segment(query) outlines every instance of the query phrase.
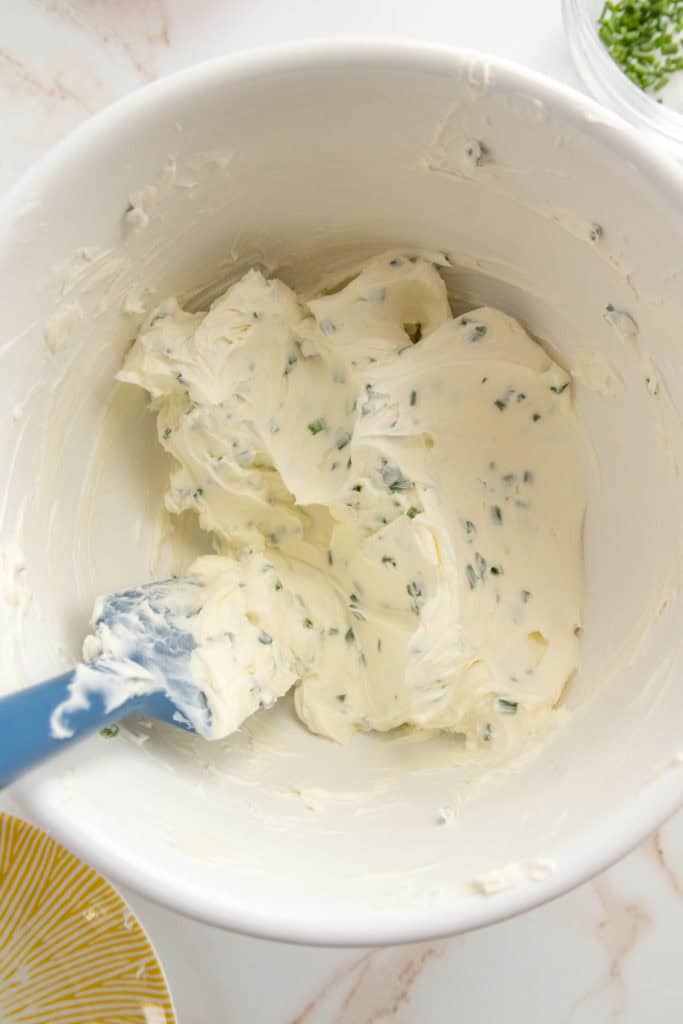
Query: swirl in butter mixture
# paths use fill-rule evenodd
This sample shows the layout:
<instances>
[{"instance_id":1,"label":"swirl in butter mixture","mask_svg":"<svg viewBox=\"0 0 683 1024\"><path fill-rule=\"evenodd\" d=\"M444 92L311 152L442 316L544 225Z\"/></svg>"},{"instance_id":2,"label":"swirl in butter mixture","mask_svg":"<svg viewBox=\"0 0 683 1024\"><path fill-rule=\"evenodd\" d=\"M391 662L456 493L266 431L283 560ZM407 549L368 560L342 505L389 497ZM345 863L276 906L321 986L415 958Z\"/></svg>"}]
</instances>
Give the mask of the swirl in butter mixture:
<instances>
[{"instance_id":1,"label":"swirl in butter mixture","mask_svg":"<svg viewBox=\"0 0 683 1024\"><path fill-rule=\"evenodd\" d=\"M159 440L176 461L165 504L172 513L195 509L202 528L214 536L216 554L200 558L189 570L206 584L207 599L195 625L194 674L209 696L216 736L231 733L252 711L270 706L292 687L297 714L312 731L343 742L356 730L389 730L405 724L462 734L470 746L499 745L546 724L578 665L582 592L582 526L585 504L580 431L573 409L570 377L513 319L490 307L452 318L443 281L431 261L391 254L372 260L339 290L304 303L282 282L251 270L205 313L187 313L171 298L149 315L119 376L148 390L158 413Z\"/></svg>"}]
</instances>

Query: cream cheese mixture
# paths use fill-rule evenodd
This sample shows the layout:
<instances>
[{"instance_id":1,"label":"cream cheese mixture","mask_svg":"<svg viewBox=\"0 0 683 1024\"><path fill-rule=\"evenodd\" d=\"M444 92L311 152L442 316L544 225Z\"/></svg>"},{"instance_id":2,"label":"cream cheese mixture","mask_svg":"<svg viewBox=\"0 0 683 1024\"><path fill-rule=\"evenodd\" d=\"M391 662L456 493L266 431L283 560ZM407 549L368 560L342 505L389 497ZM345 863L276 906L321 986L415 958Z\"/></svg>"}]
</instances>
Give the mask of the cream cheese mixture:
<instances>
[{"instance_id":1,"label":"cream cheese mixture","mask_svg":"<svg viewBox=\"0 0 683 1024\"><path fill-rule=\"evenodd\" d=\"M515 320L490 307L452 318L444 281L428 259L390 254L374 259L337 289L306 302L280 281L251 270L204 313L188 313L170 298L148 316L119 376L146 389L154 399L160 443L176 460L165 504L175 514L192 508L215 541L215 554L198 559L188 570L206 585L206 601L195 623L194 675L209 697L216 736L231 733L255 710L269 707L292 688L298 717L314 732L343 742L357 730L389 730L405 724L462 734L470 745L498 745L546 725L578 665L583 580L582 529L585 505L580 428L573 410L571 378Z\"/></svg>"}]
</instances>

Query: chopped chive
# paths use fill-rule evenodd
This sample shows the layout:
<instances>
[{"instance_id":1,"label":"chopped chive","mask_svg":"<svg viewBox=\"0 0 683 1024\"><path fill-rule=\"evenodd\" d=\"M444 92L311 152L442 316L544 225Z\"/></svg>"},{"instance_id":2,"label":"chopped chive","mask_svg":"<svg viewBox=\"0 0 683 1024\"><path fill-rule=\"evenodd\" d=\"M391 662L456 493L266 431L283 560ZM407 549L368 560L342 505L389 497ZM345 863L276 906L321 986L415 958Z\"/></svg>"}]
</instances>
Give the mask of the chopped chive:
<instances>
[{"instance_id":1,"label":"chopped chive","mask_svg":"<svg viewBox=\"0 0 683 1024\"><path fill-rule=\"evenodd\" d=\"M418 616L420 612L420 599L423 593L422 588L417 582L413 580L406 585L406 590L411 600L411 611Z\"/></svg>"},{"instance_id":2,"label":"chopped chive","mask_svg":"<svg viewBox=\"0 0 683 1024\"><path fill-rule=\"evenodd\" d=\"M413 345L418 343L422 338L422 323L403 323L403 329L410 339Z\"/></svg>"},{"instance_id":3,"label":"chopped chive","mask_svg":"<svg viewBox=\"0 0 683 1024\"><path fill-rule=\"evenodd\" d=\"M346 693L336 694L336 700L341 703L345 702L347 697Z\"/></svg>"},{"instance_id":4,"label":"chopped chive","mask_svg":"<svg viewBox=\"0 0 683 1024\"><path fill-rule=\"evenodd\" d=\"M264 630L260 630L258 636L258 640L260 644L267 645L271 645L273 641L271 636L266 632Z\"/></svg>"},{"instance_id":5,"label":"chopped chive","mask_svg":"<svg viewBox=\"0 0 683 1024\"><path fill-rule=\"evenodd\" d=\"M284 588L282 583L279 579L275 581L275 583L274 587L276 591L280 591Z\"/></svg>"},{"instance_id":6,"label":"chopped chive","mask_svg":"<svg viewBox=\"0 0 683 1024\"><path fill-rule=\"evenodd\" d=\"M532 414L532 419L534 422L538 422L541 418L541 414L536 412Z\"/></svg>"},{"instance_id":7,"label":"chopped chive","mask_svg":"<svg viewBox=\"0 0 683 1024\"><path fill-rule=\"evenodd\" d=\"M490 507L490 514L493 521L496 525L502 524L503 518L501 509L499 505L494 505Z\"/></svg>"},{"instance_id":8,"label":"chopped chive","mask_svg":"<svg viewBox=\"0 0 683 1024\"><path fill-rule=\"evenodd\" d=\"M327 554L327 559L328 565L332 566L333 564L333 556L332 551L328 549Z\"/></svg>"},{"instance_id":9,"label":"chopped chive","mask_svg":"<svg viewBox=\"0 0 683 1024\"><path fill-rule=\"evenodd\" d=\"M570 383L566 382L562 386L550 385L550 391L558 395L564 392L568 387Z\"/></svg>"},{"instance_id":10,"label":"chopped chive","mask_svg":"<svg viewBox=\"0 0 683 1024\"><path fill-rule=\"evenodd\" d=\"M417 392L416 390L412 390L410 396L410 406L415 406L417 401Z\"/></svg>"},{"instance_id":11,"label":"chopped chive","mask_svg":"<svg viewBox=\"0 0 683 1024\"><path fill-rule=\"evenodd\" d=\"M310 433L314 436L322 432L325 428L325 423L324 419L319 418L309 423L307 428Z\"/></svg>"},{"instance_id":12,"label":"chopped chive","mask_svg":"<svg viewBox=\"0 0 683 1024\"><path fill-rule=\"evenodd\" d=\"M355 638L355 634L353 629L349 628L345 634L345 639L346 643L350 644L354 642Z\"/></svg>"},{"instance_id":13,"label":"chopped chive","mask_svg":"<svg viewBox=\"0 0 683 1024\"><path fill-rule=\"evenodd\" d=\"M621 69L639 88L657 91L667 83L671 74L679 70L683 53L683 44L681 34L683 27L683 7L680 0L606 0L597 21L598 35L612 58Z\"/></svg>"},{"instance_id":14,"label":"chopped chive","mask_svg":"<svg viewBox=\"0 0 683 1024\"><path fill-rule=\"evenodd\" d=\"M304 618L303 623L304 628L308 629L312 629L314 624L313 623L312 619L308 617Z\"/></svg>"},{"instance_id":15,"label":"chopped chive","mask_svg":"<svg viewBox=\"0 0 683 1024\"><path fill-rule=\"evenodd\" d=\"M518 702L517 702L502 698L498 698L497 703L499 712L506 714L516 714L518 707Z\"/></svg>"},{"instance_id":16,"label":"chopped chive","mask_svg":"<svg viewBox=\"0 0 683 1024\"><path fill-rule=\"evenodd\" d=\"M503 568L498 565L492 565L490 568L490 573L495 576L503 575Z\"/></svg>"},{"instance_id":17,"label":"chopped chive","mask_svg":"<svg viewBox=\"0 0 683 1024\"><path fill-rule=\"evenodd\" d=\"M413 519L418 515L420 510L414 506L410 506L405 514L411 519Z\"/></svg>"},{"instance_id":18,"label":"chopped chive","mask_svg":"<svg viewBox=\"0 0 683 1024\"><path fill-rule=\"evenodd\" d=\"M106 738L112 738L116 736L119 732L119 727L117 724L113 724L103 727L100 731L100 735Z\"/></svg>"},{"instance_id":19,"label":"chopped chive","mask_svg":"<svg viewBox=\"0 0 683 1024\"><path fill-rule=\"evenodd\" d=\"M287 358L287 360L283 372L283 376L288 376L293 371L295 367L298 362L298 356L294 353L290 353Z\"/></svg>"},{"instance_id":20,"label":"chopped chive","mask_svg":"<svg viewBox=\"0 0 683 1024\"><path fill-rule=\"evenodd\" d=\"M477 582L478 577L473 566L468 563L466 567L466 576L471 590L475 589Z\"/></svg>"}]
</instances>

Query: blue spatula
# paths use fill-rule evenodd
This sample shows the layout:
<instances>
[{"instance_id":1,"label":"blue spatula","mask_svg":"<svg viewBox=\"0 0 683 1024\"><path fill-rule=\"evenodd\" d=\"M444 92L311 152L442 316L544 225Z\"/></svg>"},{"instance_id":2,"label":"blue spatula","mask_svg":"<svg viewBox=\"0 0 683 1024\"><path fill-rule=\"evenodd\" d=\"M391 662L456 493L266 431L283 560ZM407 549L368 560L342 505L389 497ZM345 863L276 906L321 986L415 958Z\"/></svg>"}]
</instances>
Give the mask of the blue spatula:
<instances>
[{"instance_id":1,"label":"blue spatula","mask_svg":"<svg viewBox=\"0 0 683 1024\"><path fill-rule=\"evenodd\" d=\"M110 595L97 601L93 623L94 631L86 643L86 662L69 672L0 699L0 788L32 767L88 735L129 715L140 714L167 722L208 737L211 733L212 717L205 694L192 680L191 657L195 642L190 623L202 607L202 584L192 579L171 579Z\"/></svg>"}]
</instances>

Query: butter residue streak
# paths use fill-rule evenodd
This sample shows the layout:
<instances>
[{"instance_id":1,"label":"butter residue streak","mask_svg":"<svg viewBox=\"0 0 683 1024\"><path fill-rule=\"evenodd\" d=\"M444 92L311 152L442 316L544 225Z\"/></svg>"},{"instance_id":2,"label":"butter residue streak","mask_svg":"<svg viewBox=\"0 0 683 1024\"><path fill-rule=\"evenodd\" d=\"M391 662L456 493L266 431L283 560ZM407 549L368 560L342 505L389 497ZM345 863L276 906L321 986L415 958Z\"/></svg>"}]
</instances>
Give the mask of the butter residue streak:
<instances>
[{"instance_id":1,"label":"butter residue streak","mask_svg":"<svg viewBox=\"0 0 683 1024\"><path fill-rule=\"evenodd\" d=\"M53 315L44 324L44 338L46 346L51 352L56 353L62 350L69 344L74 330L81 322L84 316L82 306L77 302L68 302L59 306Z\"/></svg>"},{"instance_id":2,"label":"butter residue streak","mask_svg":"<svg viewBox=\"0 0 683 1024\"><path fill-rule=\"evenodd\" d=\"M493 869L474 878L472 882L473 889L482 895L491 896L507 890L526 881L542 881L552 875L556 869L555 862L547 858L537 858L527 862L511 863L499 869Z\"/></svg>"},{"instance_id":3,"label":"butter residue streak","mask_svg":"<svg viewBox=\"0 0 683 1024\"><path fill-rule=\"evenodd\" d=\"M585 501L580 459L581 439L573 409L571 379L514 320L489 307L452 319L443 281L431 261L391 253L372 260L352 279L303 304L286 285L252 270L203 313L187 313L171 298L148 316L119 376L148 390L158 413L159 440L176 461L165 503L172 514L193 508L203 529L213 534L217 554L199 559L189 571L205 585L206 602L194 625L193 673L228 733L255 707L267 707L292 688L298 715L313 732L342 741L358 730L389 730L404 724L462 734L472 749L506 749L545 729L578 662L583 582L581 532Z\"/></svg>"},{"instance_id":4,"label":"butter residue streak","mask_svg":"<svg viewBox=\"0 0 683 1024\"><path fill-rule=\"evenodd\" d=\"M579 349L571 367L571 374L573 378L589 390L605 396L613 396L623 391L624 387L623 379L617 370L601 354L585 349Z\"/></svg>"}]
</instances>

